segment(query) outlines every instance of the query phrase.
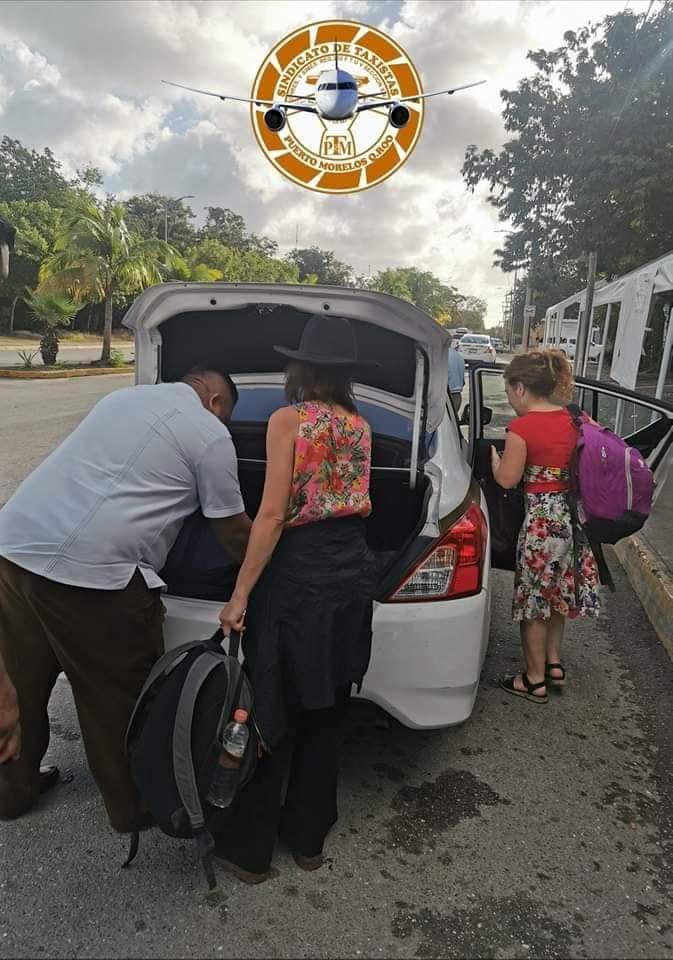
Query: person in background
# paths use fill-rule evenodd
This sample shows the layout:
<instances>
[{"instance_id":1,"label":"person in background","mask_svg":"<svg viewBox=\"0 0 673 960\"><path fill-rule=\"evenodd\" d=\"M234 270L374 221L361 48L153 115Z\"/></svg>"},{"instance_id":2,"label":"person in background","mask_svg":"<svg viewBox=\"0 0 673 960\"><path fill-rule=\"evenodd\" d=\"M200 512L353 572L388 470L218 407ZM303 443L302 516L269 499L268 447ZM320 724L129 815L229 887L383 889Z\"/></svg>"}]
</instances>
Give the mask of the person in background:
<instances>
[{"instance_id":1,"label":"person in background","mask_svg":"<svg viewBox=\"0 0 673 960\"><path fill-rule=\"evenodd\" d=\"M567 618L597 616L600 608L597 564L585 536L573 519L569 494L570 468L577 442L577 432L570 413L564 405L571 401L574 386L570 364L560 351L544 350L516 356L504 371L507 397L517 416L509 425L503 457L492 447L492 469L495 480L505 489L514 488L523 478L526 501L526 514L518 542L513 615L521 624L524 669L516 676L503 678L501 685L507 692L536 703L547 703L547 686L562 687L566 681L566 673L561 661L561 645Z\"/></svg>"},{"instance_id":2,"label":"person in background","mask_svg":"<svg viewBox=\"0 0 673 960\"><path fill-rule=\"evenodd\" d=\"M371 512L369 489L372 444L370 426L357 411L352 390L353 373L359 364L354 330L346 318L319 316L308 320L298 350L275 348L292 360L287 370L286 393L291 405L275 411L268 423L266 476L262 501L252 527L249 545L231 598L220 617L225 636L248 625L243 641L246 665L255 693L255 722L266 748L251 782L243 790L231 816L216 839L216 854L239 879L253 884L267 879L277 835L286 842L302 870L321 867L324 839L337 818L337 784L339 749L351 687L362 682L370 659L372 610L376 583L375 563L365 540L365 519ZM282 803L284 782L288 787Z\"/></svg>"},{"instance_id":3,"label":"person in background","mask_svg":"<svg viewBox=\"0 0 673 960\"><path fill-rule=\"evenodd\" d=\"M41 793L58 783L58 769L39 766L49 744L48 702L59 672L65 672L72 689L89 765L105 803L111 824L118 832L131 832L147 824L129 774L125 751L126 729L138 695L154 662L163 653L160 570L185 518L200 508L221 542L237 560L243 557L250 527L239 488L236 454L227 424L238 394L229 374L210 369L193 369L181 382L131 387L113 392L98 403L71 435L27 478L0 512L0 819L14 819L32 808Z\"/></svg>"},{"instance_id":4,"label":"person in background","mask_svg":"<svg viewBox=\"0 0 673 960\"><path fill-rule=\"evenodd\" d=\"M458 349L459 341L454 346L449 346L448 373L448 389L453 407L457 415L459 414L462 401L462 393L465 381L465 362L464 358Z\"/></svg>"}]
</instances>

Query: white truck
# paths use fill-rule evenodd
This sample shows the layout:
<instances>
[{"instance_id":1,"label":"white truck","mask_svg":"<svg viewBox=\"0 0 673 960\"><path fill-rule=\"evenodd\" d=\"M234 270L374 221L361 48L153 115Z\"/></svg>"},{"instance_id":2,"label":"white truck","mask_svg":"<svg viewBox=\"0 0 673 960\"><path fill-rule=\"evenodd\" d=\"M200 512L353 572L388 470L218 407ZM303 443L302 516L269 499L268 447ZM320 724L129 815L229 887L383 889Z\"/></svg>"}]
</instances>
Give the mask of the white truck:
<instances>
[{"instance_id":1,"label":"white truck","mask_svg":"<svg viewBox=\"0 0 673 960\"><path fill-rule=\"evenodd\" d=\"M574 361L578 330L578 320L564 319L560 323L560 331L557 331L558 321L551 320L545 338L545 346L550 347L555 347L561 350L570 360ZM600 330L599 326L594 326L591 331L589 345L589 360L595 362L599 360L603 345L598 341Z\"/></svg>"}]
</instances>

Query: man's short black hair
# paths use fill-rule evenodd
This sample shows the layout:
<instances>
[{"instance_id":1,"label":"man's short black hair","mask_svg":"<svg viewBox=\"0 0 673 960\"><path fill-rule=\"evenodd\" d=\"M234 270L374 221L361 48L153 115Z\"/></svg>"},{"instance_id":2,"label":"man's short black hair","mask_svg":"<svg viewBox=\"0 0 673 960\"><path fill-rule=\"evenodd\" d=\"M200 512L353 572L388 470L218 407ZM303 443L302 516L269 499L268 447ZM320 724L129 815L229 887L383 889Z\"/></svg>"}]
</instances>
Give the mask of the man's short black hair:
<instances>
[{"instance_id":1,"label":"man's short black hair","mask_svg":"<svg viewBox=\"0 0 673 960\"><path fill-rule=\"evenodd\" d=\"M231 392L234 406L237 404L239 397L239 391L230 374L223 370L215 367L204 365L195 365L186 372L182 379L187 380L190 378L202 377L209 374L215 374L221 377L227 384Z\"/></svg>"}]
</instances>

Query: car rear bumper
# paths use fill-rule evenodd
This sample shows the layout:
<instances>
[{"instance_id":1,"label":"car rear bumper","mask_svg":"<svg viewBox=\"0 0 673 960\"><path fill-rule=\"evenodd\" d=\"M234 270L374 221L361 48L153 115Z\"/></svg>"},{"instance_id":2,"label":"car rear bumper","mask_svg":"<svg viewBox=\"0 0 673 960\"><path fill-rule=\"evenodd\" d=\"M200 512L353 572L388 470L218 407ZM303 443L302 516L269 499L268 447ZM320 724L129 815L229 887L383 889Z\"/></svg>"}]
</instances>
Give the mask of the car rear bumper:
<instances>
[{"instance_id":1,"label":"car rear bumper","mask_svg":"<svg viewBox=\"0 0 673 960\"><path fill-rule=\"evenodd\" d=\"M443 727L461 723L470 716L477 693L479 678L488 640L490 610L487 574L484 589L475 597L425 603L378 604L375 609L372 656L360 696L377 704L405 725L416 729ZM165 646L169 649L183 643L210 636L217 628L220 603L164 596L167 615L164 627Z\"/></svg>"},{"instance_id":2,"label":"car rear bumper","mask_svg":"<svg viewBox=\"0 0 673 960\"><path fill-rule=\"evenodd\" d=\"M425 603L380 604L376 609L371 663L364 682L361 696L376 703L405 725L414 728L444 727L461 723L470 717L475 700L482 666L488 642L490 614L489 591L485 589L474 597Z\"/></svg>"}]
</instances>

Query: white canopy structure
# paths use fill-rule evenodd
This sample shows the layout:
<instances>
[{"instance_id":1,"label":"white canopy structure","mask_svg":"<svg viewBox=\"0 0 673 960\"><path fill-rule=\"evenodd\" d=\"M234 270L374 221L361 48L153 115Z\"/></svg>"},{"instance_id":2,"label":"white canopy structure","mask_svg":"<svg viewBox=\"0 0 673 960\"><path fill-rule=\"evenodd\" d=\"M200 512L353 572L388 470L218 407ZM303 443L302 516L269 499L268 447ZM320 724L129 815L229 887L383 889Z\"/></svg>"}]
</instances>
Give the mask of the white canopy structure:
<instances>
[{"instance_id":1,"label":"white canopy structure","mask_svg":"<svg viewBox=\"0 0 673 960\"><path fill-rule=\"evenodd\" d=\"M609 339L611 322L618 314L614 348L609 376L623 387L635 389L637 382L645 335L654 297L659 294L669 294L673 301L673 250L663 256L609 282L596 283L589 331L592 327L594 311L602 305L608 305L601 339L603 344L595 377L601 380L605 350ZM586 289L546 309L544 345L559 346L563 319L572 305L578 305L580 318L585 309ZM655 396L662 398L670 365L673 336L672 309L669 303L662 341L662 351Z\"/></svg>"}]
</instances>

